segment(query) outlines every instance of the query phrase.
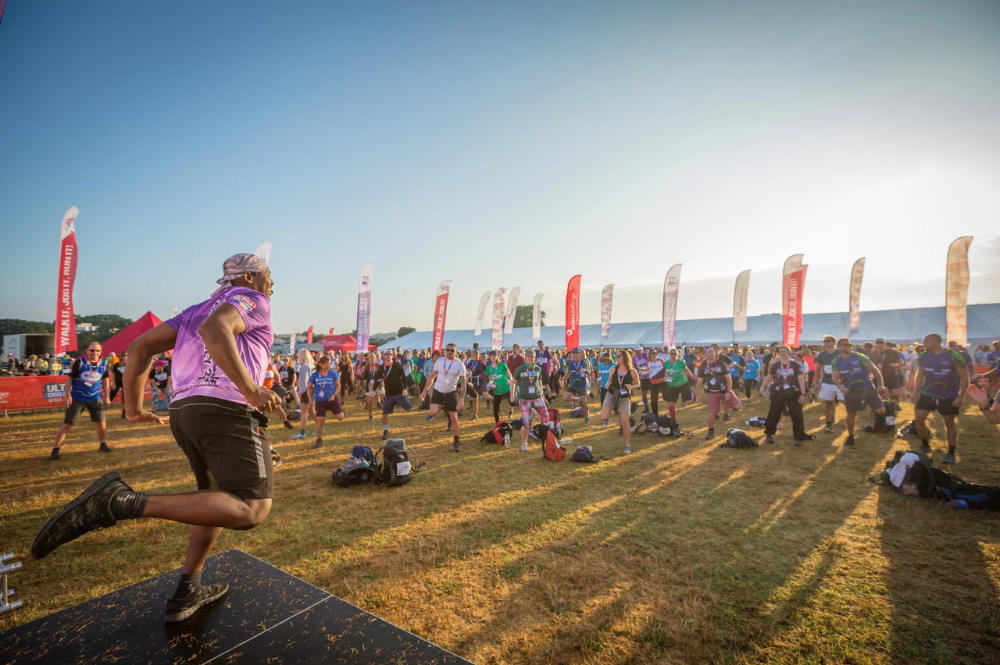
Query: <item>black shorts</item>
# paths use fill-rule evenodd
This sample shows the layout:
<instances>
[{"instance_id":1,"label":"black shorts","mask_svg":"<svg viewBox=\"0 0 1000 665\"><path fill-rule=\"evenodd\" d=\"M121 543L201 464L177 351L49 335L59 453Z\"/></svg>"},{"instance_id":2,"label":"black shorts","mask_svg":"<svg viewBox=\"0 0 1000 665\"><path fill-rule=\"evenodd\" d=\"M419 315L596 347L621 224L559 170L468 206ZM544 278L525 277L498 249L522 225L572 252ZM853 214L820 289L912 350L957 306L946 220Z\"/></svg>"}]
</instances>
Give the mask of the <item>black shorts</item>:
<instances>
[{"instance_id":1,"label":"black shorts","mask_svg":"<svg viewBox=\"0 0 1000 665\"><path fill-rule=\"evenodd\" d=\"M85 409L88 411L92 422L97 423L106 421L106 411L103 401L86 402L80 401L74 399L71 404L66 410L64 420L64 424L71 426L77 425L81 412Z\"/></svg>"},{"instance_id":2,"label":"black shorts","mask_svg":"<svg viewBox=\"0 0 1000 665\"><path fill-rule=\"evenodd\" d=\"M643 392L649 392L651 384L649 378L640 378L640 390Z\"/></svg>"},{"instance_id":3,"label":"black shorts","mask_svg":"<svg viewBox=\"0 0 1000 665\"><path fill-rule=\"evenodd\" d=\"M883 379L886 389L892 391L892 390L904 388L904 384L901 376L895 370L891 370L883 375Z\"/></svg>"},{"instance_id":4,"label":"black shorts","mask_svg":"<svg viewBox=\"0 0 1000 665\"><path fill-rule=\"evenodd\" d=\"M432 390L431 404L434 405L443 406L446 411L451 412L458 412L458 394L457 390L446 393L442 393L435 389Z\"/></svg>"},{"instance_id":5,"label":"black shorts","mask_svg":"<svg viewBox=\"0 0 1000 665\"><path fill-rule=\"evenodd\" d=\"M848 413L856 413L862 411L865 403L874 410L880 409L884 407L884 403L875 387L869 387L864 390L847 390L844 394L844 405Z\"/></svg>"},{"instance_id":6,"label":"black shorts","mask_svg":"<svg viewBox=\"0 0 1000 665\"><path fill-rule=\"evenodd\" d=\"M667 386L663 394L666 402L671 404L676 403L677 399L681 398L684 403L693 401L694 397L692 392L690 383L686 383L680 386Z\"/></svg>"},{"instance_id":7,"label":"black shorts","mask_svg":"<svg viewBox=\"0 0 1000 665\"><path fill-rule=\"evenodd\" d=\"M915 406L915 411L937 411L942 415L958 415L961 408L953 406L953 402L954 398L935 398L921 394Z\"/></svg>"},{"instance_id":8,"label":"black shorts","mask_svg":"<svg viewBox=\"0 0 1000 665\"><path fill-rule=\"evenodd\" d=\"M304 404L308 404L309 402L309 398L308 391L301 393L299 393L299 401Z\"/></svg>"},{"instance_id":9,"label":"black shorts","mask_svg":"<svg viewBox=\"0 0 1000 665\"><path fill-rule=\"evenodd\" d=\"M196 478L199 490L211 489L213 479L217 488L235 495L243 500L273 498L273 472L272 459L265 433L267 418L247 405L208 396L191 396L173 402L170 407L170 426L172 434L187 458Z\"/></svg>"}]
</instances>

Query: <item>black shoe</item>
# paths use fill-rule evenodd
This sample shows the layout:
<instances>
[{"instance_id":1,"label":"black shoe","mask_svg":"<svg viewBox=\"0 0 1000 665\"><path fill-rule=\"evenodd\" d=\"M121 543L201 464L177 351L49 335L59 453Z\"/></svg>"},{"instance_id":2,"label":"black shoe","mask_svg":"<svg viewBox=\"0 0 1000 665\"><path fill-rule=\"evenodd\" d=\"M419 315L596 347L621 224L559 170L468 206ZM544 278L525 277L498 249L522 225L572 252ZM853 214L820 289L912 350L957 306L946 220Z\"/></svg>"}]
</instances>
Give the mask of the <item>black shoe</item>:
<instances>
[{"instance_id":1,"label":"black shoe","mask_svg":"<svg viewBox=\"0 0 1000 665\"><path fill-rule=\"evenodd\" d=\"M317 439L317 440L313 447L315 449L321 448L323 445L323 443L321 439Z\"/></svg>"},{"instance_id":2,"label":"black shoe","mask_svg":"<svg viewBox=\"0 0 1000 665\"><path fill-rule=\"evenodd\" d=\"M285 429L293 429L293 425L288 421L287 420L283 422Z\"/></svg>"},{"instance_id":3,"label":"black shoe","mask_svg":"<svg viewBox=\"0 0 1000 665\"><path fill-rule=\"evenodd\" d=\"M209 585L199 585L194 593L187 597L179 599L173 598L166 601L165 622L177 622L185 620L195 613L199 608L220 598L228 592L228 583L223 582Z\"/></svg>"},{"instance_id":4,"label":"black shoe","mask_svg":"<svg viewBox=\"0 0 1000 665\"><path fill-rule=\"evenodd\" d=\"M706 436L706 440L710 440L710 439L714 438L714 429L709 429L707 434Z\"/></svg>"},{"instance_id":5,"label":"black shoe","mask_svg":"<svg viewBox=\"0 0 1000 665\"><path fill-rule=\"evenodd\" d=\"M453 444L453 451L457 453L461 453L461 448L459 442L458 444L457 442Z\"/></svg>"},{"instance_id":6,"label":"black shoe","mask_svg":"<svg viewBox=\"0 0 1000 665\"><path fill-rule=\"evenodd\" d=\"M388 436L388 430L383 430L382 436L382 440L387 440Z\"/></svg>"},{"instance_id":7,"label":"black shoe","mask_svg":"<svg viewBox=\"0 0 1000 665\"><path fill-rule=\"evenodd\" d=\"M919 451L928 455L932 454L932 449L930 445L928 444L922 444Z\"/></svg>"},{"instance_id":8,"label":"black shoe","mask_svg":"<svg viewBox=\"0 0 1000 665\"><path fill-rule=\"evenodd\" d=\"M117 522L109 509L113 497L123 491L131 491L130 487L122 481L118 472L110 472L96 481L75 499L65 506L45 524L36 537L31 549L32 556L36 559L42 559L58 547L75 539L88 532L114 526Z\"/></svg>"},{"instance_id":9,"label":"black shoe","mask_svg":"<svg viewBox=\"0 0 1000 665\"><path fill-rule=\"evenodd\" d=\"M942 459L942 463L947 464L956 464L957 462L955 455L953 453L949 453Z\"/></svg>"},{"instance_id":10,"label":"black shoe","mask_svg":"<svg viewBox=\"0 0 1000 665\"><path fill-rule=\"evenodd\" d=\"M724 414L723 419L724 421L728 421L730 418L729 414Z\"/></svg>"},{"instance_id":11,"label":"black shoe","mask_svg":"<svg viewBox=\"0 0 1000 665\"><path fill-rule=\"evenodd\" d=\"M774 444L775 442L773 438L773 435L766 435L765 442L769 444Z\"/></svg>"},{"instance_id":12,"label":"black shoe","mask_svg":"<svg viewBox=\"0 0 1000 665\"><path fill-rule=\"evenodd\" d=\"M102 443L99 448L99 452L104 453L108 453L112 452L112 450L106 443Z\"/></svg>"},{"instance_id":13,"label":"black shoe","mask_svg":"<svg viewBox=\"0 0 1000 665\"><path fill-rule=\"evenodd\" d=\"M853 436L854 435L850 435L846 440L844 444L845 448L847 446L851 446L855 445L856 442Z\"/></svg>"},{"instance_id":14,"label":"black shoe","mask_svg":"<svg viewBox=\"0 0 1000 665\"><path fill-rule=\"evenodd\" d=\"M51 452L49 460L57 461L61 459L61 455L59 450L58 448L54 448Z\"/></svg>"}]
</instances>

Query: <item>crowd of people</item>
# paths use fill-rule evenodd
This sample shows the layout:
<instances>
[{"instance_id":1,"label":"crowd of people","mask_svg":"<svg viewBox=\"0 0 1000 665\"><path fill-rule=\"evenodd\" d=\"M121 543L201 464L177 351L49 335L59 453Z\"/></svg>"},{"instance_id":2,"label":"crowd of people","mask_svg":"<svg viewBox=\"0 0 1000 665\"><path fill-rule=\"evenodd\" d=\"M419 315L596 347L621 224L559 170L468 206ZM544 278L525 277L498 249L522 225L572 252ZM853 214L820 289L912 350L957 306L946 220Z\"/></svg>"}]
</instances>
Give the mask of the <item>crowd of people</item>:
<instances>
[{"instance_id":1,"label":"crowd of people","mask_svg":"<svg viewBox=\"0 0 1000 665\"><path fill-rule=\"evenodd\" d=\"M199 491L177 494L152 494L134 490L115 472L107 473L61 509L41 528L31 548L37 560L90 531L111 527L123 520L158 518L191 525L190 542L175 594L166 601L165 621L181 621L228 593L226 582L201 583L205 561L222 529L251 529L265 521L273 502L274 468L281 458L266 453L266 412L277 412L287 428L296 410L300 424L295 439L305 439L309 416L316 422L316 447L321 447L327 419L344 419L343 399L361 399L370 422L380 408L383 440L389 437L389 418L396 410L426 409L428 421L445 411L455 453L461 452L460 416L468 405L475 422L485 401L496 422L517 414L523 419L521 451L527 451L531 422L551 423L558 400L580 413L585 428L590 426L591 400L596 401L602 427L618 414L626 454L631 452L631 418L641 405L644 413L675 415L677 401L707 405L707 438L715 437L715 423L759 396L770 401L764 434L770 444L788 414L797 445L814 438L804 429L802 407L809 399L823 400L827 431L833 431L838 400L846 406L847 445L854 445L856 414L865 406L884 413L887 399L907 396L915 405L915 425L925 450L930 450L926 417L937 410L948 430L946 462L956 462L957 429L954 422L967 392L991 423L1000 423L1000 405L969 383L977 379L968 349L944 344L939 334L927 334L921 344L901 350L881 339L858 347L846 338L825 337L822 351L777 345L743 349L739 344L692 349L661 348L553 350L538 341L537 348L460 352L454 344L446 344L442 352L381 349L379 353L314 354L302 349L295 358L273 356L270 304L273 283L267 261L250 254L236 254L225 261L215 294L140 336L123 356L109 362L96 342L71 364L67 378L67 411L51 457L56 460L68 430L85 410L96 424L102 451L107 452L105 414L113 395L122 394L125 416L132 422L163 426L168 421L145 407L144 392L149 381L168 405L170 430L189 463ZM996 366L982 378L996 380Z\"/></svg>"}]
</instances>

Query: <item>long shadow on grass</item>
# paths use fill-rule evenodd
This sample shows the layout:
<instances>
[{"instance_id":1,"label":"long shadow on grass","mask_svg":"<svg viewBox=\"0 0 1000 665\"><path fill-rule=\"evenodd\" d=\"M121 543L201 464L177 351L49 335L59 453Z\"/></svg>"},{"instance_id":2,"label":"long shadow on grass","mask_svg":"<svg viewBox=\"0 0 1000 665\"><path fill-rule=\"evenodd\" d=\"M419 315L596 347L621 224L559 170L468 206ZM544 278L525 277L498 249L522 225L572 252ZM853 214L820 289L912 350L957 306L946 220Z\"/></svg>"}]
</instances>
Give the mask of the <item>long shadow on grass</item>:
<instances>
[{"instance_id":1,"label":"long shadow on grass","mask_svg":"<svg viewBox=\"0 0 1000 665\"><path fill-rule=\"evenodd\" d=\"M896 494L890 488L880 488L878 514L881 521L882 553L889 562L886 583L892 604L893 630L891 653L898 662L929 663L1000 663L1000 605L995 584L982 551L983 521L992 520L993 516L980 512L973 513L953 511L935 500L914 498Z\"/></svg>"}]
</instances>

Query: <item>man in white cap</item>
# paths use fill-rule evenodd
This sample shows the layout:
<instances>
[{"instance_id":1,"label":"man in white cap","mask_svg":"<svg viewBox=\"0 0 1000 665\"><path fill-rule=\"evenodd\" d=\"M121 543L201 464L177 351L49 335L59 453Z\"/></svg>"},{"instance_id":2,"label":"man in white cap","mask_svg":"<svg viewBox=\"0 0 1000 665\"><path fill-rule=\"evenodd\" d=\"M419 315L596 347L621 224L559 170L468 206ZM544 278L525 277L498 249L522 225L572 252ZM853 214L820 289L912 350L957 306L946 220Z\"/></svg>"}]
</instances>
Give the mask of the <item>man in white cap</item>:
<instances>
[{"instance_id":1,"label":"man in white cap","mask_svg":"<svg viewBox=\"0 0 1000 665\"><path fill-rule=\"evenodd\" d=\"M132 422L163 424L166 420L143 409L143 384L152 356L174 349L173 364L174 400L170 406L170 429L195 474L198 491L172 495L148 494L132 490L115 471L105 475L57 513L40 531L32 546L32 556L39 560L60 546L88 532L113 526L121 519L160 518L191 525L191 535L177 590L166 604L165 621L174 622L188 618L201 607L224 596L229 587L225 582L202 585L201 574L206 558L223 528L246 530L261 524L271 510L273 491L273 467L264 432L268 418L260 411L276 408L280 398L262 385L274 337L270 319L270 299L273 283L266 262L251 254L238 254L225 261L219 289L209 298L143 334L130 345L124 381L125 416Z\"/></svg>"}]
</instances>

